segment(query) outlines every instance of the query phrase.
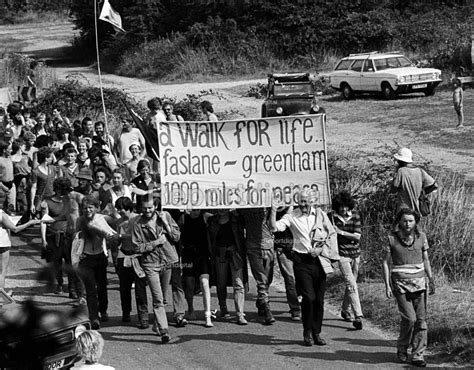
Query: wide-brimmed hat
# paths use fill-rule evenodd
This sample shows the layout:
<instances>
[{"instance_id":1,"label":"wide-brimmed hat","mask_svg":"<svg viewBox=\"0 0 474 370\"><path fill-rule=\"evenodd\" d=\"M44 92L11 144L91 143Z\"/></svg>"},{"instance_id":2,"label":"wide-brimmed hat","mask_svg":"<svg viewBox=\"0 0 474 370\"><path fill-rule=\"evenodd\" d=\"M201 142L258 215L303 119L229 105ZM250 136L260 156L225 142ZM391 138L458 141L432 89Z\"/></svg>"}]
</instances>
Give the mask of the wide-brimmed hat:
<instances>
[{"instance_id":1,"label":"wide-brimmed hat","mask_svg":"<svg viewBox=\"0 0 474 370\"><path fill-rule=\"evenodd\" d=\"M91 169L90 169L86 167L81 167L76 177L78 179L84 179L89 181L93 181L92 173Z\"/></svg>"},{"instance_id":2,"label":"wide-brimmed hat","mask_svg":"<svg viewBox=\"0 0 474 370\"><path fill-rule=\"evenodd\" d=\"M135 141L131 143L128 148L130 150L132 146L137 146L139 149L140 150L142 149L141 144L137 141Z\"/></svg>"},{"instance_id":3,"label":"wide-brimmed hat","mask_svg":"<svg viewBox=\"0 0 474 370\"><path fill-rule=\"evenodd\" d=\"M396 154L394 154L394 158L399 161L401 161L407 163L412 163L413 161L412 157L413 157L412 151L410 149L406 148L400 148Z\"/></svg>"}]
</instances>

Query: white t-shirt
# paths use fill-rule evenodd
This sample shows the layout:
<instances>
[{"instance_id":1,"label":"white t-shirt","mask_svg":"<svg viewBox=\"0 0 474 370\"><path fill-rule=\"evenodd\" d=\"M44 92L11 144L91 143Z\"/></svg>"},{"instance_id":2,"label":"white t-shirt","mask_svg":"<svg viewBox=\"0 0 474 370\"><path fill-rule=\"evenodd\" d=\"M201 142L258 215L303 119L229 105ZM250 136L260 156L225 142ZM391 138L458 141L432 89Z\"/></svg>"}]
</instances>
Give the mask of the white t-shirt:
<instances>
[{"instance_id":1,"label":"white t-shirt","mask_svg":"<svg viewBox=\"0 0 474 370\"><path fill-rule=\"evenodd\" d=\"M10 248L11 246L11 242L9 232L7 229L5 229L2 222L3 218L3 210L0 210L0 248Z\"/></svg>"},{"instance_id":2,"label":"white t-shirt","mask_svg":"<svg viewBox=\"0 0 474 370\"><path fill-rule=\"evenodd\" d=\"M130 187L126 185L124 185L124 194L119 196L122 197L126 197L132 200L132 194L130 190ZM116 201L119 197L111 187L109 190L111 195L112 201L112 205L116 205L115 204Z\"/></svg>"},{"instance_id":3,"label":"white t-shirt","mask_svg":"<svg viewBox=\"0 0 474 370\"><path fill-rule=\"evenodd\" d=\"M155 112L149 112L145 120L146 122L150 127L157 128L159 123L162 122L167 121L166 116L162 110L158 110L155 114Z\"/></svg>"}]
</instances>

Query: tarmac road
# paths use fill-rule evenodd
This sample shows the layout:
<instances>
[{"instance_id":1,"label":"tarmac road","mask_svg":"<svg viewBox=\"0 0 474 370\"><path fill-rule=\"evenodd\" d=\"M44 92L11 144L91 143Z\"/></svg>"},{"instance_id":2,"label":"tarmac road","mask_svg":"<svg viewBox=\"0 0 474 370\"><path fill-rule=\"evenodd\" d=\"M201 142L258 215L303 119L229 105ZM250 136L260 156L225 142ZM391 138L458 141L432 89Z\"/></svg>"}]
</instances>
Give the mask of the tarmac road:
<instances>
[{"instance_id":1,"label":"tarmac road","mask_svg":"<svg viewBox=\"0 0 474 370\"><path fill-rule=\"evenodd\" d=\"M320 368L343 369L366 368L400 368L404 366L397 363L393 341L384 338L367 330L357 331L352 328L351 324L326 311L322 336L328 341L328 345L323 347L305 347L302 343L302 324L290 320L285 296L277 280L277 287L271 289L271 307L277 321L273 326L265 326L260 323L255 309L255 281L250 280L250 291L246 297L246 308L249 325L239 326L233 322L235 316L229 322L214 321L214 328L203 328L202 295L195 296L195 307L199 320L191 322L184 328L176 328L170 325L171 343L162 345L160 339L150 330L141 330L136 327L136 317L132 315L132 322L126 324L120 323L121 315L118 287L118 280L113 268L109 266L109 309L110 321L104 324L100 331L105 339L105 348L101 363L111 365L118 369L195 368L271 368L275 369L288 368ZM34 228L12 238L14 246L11 252L11 260L7 282L7 289L13 289L15 298L19 300L32 296L41 305L57 305L72 304L66 293L60 296L48 292L48 288L43 283L35 281L36 273L45 263L40 259L39 228ZM233 306L229 289L228 306L232 314ZM213 309L219 306L213 289ZM170 321L172 308L168 303L168 318Z\"/></svg>"}]
</instances>

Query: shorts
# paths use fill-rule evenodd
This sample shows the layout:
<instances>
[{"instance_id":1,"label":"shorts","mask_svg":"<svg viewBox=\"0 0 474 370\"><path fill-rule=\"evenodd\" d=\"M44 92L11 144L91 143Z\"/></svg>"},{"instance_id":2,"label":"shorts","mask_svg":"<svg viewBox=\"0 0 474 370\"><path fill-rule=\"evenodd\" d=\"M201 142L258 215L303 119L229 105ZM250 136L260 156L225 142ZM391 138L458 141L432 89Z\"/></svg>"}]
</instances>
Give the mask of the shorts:
<instances>
[{"instance_id":1,"label":"shorts","mask_svg":"<svg viewBox=\"0 0 474 370\"><path fill-rule=\"evenodd\" d=\"M210 258L206 256L198 256L194 258L188 258L183 255L182 262L182 272L183 276L199 278L202 274L210 274L211 270L211 265Z\"/></svg>"}]
</instances>

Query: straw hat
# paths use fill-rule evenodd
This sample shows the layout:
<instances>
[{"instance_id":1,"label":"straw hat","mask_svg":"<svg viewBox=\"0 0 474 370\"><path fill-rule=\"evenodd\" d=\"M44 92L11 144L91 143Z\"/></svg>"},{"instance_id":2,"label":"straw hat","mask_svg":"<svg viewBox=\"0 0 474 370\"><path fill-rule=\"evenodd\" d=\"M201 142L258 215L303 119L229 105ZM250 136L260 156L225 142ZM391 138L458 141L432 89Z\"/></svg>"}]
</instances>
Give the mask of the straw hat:
<instances>
[{"instance_id":1,"label":"straw hat","mask_svg":"<svg viewBox=\"0 0 474 370\"><path fill-rule=\"evenodd\" d=\"M395 159L406 163L412 163L413 161L412 157L413 157L412 151L410 149L406 148L400 148L396 154L394 156Z\"/></svg>"}]
</instances>

